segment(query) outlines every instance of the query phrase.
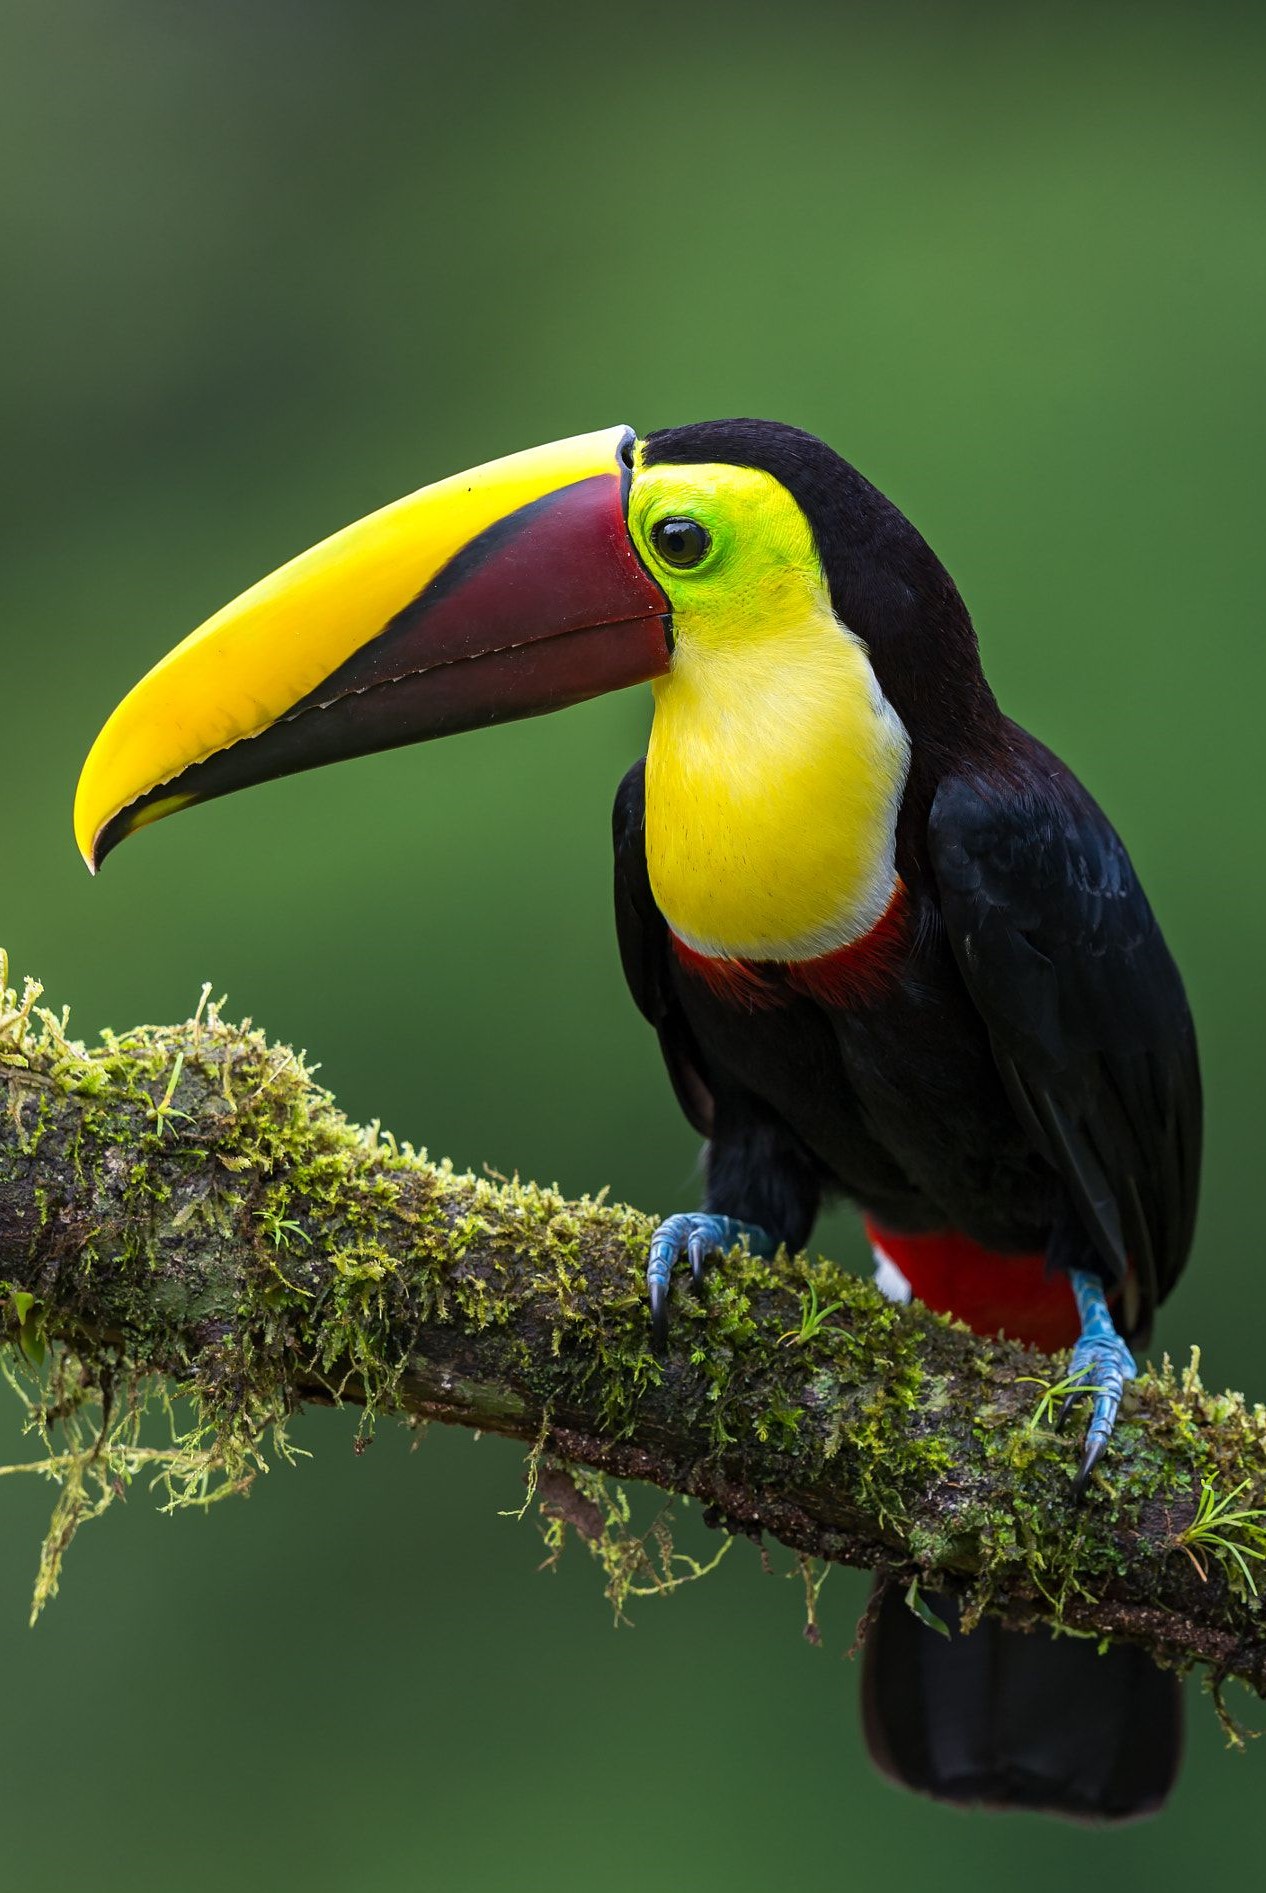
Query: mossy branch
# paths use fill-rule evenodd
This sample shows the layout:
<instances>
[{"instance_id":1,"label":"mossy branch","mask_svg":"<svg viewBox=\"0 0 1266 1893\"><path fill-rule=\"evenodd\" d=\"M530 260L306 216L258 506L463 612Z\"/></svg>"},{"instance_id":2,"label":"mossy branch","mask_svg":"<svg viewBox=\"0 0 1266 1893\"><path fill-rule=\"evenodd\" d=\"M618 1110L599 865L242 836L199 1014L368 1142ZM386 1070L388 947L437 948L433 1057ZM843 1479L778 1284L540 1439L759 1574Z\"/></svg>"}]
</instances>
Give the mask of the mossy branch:
<instances>
[{"instance_id":1,"label":"mossy branch","mask_svg":"<svg viewBox=\"0 0 1266 1893\"><path fill-rule=\"evenodd\" d=\"M594 1471L692 1496L725 1532L773 1538L801 1554L949 1587L1014 1622L1056 1621L1072 1632L1135 1639L1172 1664L1200 1661L1261 1691L1266 1677L1266 1624L1254 1581L1266 1546L1266 1413L1163 1366L1131 1390L1110 1453L1083 1506L1071 1502L1077 1443L1052 1431L1050 1388L1064 1368L1009 1343L984 1341L919 1309L900 1310L827 1261L736 1257L712 1271L704 1297L678 1293L668 1359L651 1355L642 1279L650 1217L539 1188L466 1176L345 1120L296 1055L206 1004L185 1024L108 1035L91 1050L73 1042L30 987L0 1000L0 1299L10 1356L44 1371L34 1408L62 1493L40 1583L52 1590L63 1543L119 1482L157 1464L172 1503L203 1502L249 1479L267 1433L304 1402L337 1400L501 1433L530 1443L550 1531L576 1527L618 1565ZM139 1390L172 1384L193 1402L197 1424L167 1450L142 1443Z\"/></svg>"}]
</instances>

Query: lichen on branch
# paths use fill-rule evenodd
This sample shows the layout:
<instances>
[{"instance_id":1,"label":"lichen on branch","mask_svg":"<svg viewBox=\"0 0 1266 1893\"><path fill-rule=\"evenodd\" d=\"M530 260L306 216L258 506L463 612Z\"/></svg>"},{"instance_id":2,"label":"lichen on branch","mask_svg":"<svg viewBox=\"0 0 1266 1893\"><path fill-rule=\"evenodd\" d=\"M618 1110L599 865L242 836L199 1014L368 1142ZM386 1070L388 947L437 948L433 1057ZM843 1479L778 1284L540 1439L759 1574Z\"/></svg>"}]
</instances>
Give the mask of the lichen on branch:
<instances>
[{"instance_id":1,"label":"lichen on branch","mask_svg":"<svg viewBox=\"0 0 1266 1893\"><path fill-rule=\"evenodd\" d=\"M651 1354L642 1275L652 1219L631 1209L468 1175L345 1119L299 1055L225 1019L206 991L191 1020L75 1042L31 982L18 999L0 970L0 1315L9 1362L46 1449L29 1467L58 1482L57 1513L41 1567L37 1604L56 1587L60 1556L76 1526L130 1479L158 1474L165 1504L208 1503L243 1487L305 1402L350 1401L365 1413L463 1424L525 1441L552 1548L575 1530L601 1557L614 1597L695 1574L662 1540L621 1537L622 1501L592 1475L641 1480L696 1500L723 1532L781 1541L802 1557L879 1568L905 1584L957 1589L973 1612L1141 1642L1166 1663L1201 1663L1263 1691L1266 1627L1256 1585L1266 1551L1266 1413L1164 1364L1131 1388L1110 1451L1081 1507L1071 1500L1077 1441L1052 1428L1062 1364L882 1299L870 1285L818 1258L732 1256L711 1271L702 1297L678 1293L668 1357ZM140 1418L156 1399L169 1420L167 1440L151 1445Z\"/></svg>"}]
</instances>

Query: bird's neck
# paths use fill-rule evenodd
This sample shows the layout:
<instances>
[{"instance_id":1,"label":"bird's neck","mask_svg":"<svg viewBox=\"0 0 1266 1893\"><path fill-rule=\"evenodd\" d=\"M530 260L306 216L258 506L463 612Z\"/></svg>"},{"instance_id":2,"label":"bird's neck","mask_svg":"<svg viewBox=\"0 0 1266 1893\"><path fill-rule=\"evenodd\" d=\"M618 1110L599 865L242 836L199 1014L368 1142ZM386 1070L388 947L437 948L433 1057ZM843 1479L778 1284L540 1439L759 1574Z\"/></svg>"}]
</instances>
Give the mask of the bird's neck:
<instances>
[{"instance_id":1,"label":"bird's neck","mask_svg":"<svg viewBox=\"0 0 1266 1893\"><path fill-rule=\"evenodd\" d=\"M728 958L802 961L860 940L883 916L896 890L895 828L910 757L906 730L879 688L863 646L824 607L772 635L698 641L679 633L672 671L654 685L656 706L646 765L646 843L652 892L674 933L696 952Z\"/></svg>"}]
</instances>

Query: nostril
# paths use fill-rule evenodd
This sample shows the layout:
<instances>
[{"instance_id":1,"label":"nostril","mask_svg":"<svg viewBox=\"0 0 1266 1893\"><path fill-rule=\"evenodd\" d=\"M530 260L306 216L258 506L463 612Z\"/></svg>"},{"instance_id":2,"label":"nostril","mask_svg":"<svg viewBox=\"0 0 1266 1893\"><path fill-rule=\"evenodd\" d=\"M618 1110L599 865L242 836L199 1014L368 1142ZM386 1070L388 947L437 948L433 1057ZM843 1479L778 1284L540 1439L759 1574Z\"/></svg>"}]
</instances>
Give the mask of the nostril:
<instances>
[{"instance_id":1,"label":"nostril","mask_svg":"<svg viewBox=\"0 0 1266 1893\"><path fill-rule=\"evenodd\" d=\"M627 470L632 471L634 466L634 455L635 437L630 430L626 435L620 446L618 453L619 460Z\"/></svg>"}]
</instances>

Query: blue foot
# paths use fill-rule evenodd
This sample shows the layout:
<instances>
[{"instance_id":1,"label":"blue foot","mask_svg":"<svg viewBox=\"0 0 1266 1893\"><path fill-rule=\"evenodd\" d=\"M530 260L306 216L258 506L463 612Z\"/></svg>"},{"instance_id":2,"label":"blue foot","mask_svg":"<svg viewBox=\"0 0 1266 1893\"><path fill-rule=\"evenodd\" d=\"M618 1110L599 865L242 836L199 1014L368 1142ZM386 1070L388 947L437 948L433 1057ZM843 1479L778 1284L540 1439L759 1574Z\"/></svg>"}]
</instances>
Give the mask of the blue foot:
<instances>
[{"instance_id":1,"label":"blue foot","mask_svg":"<svg viewBox=\"0 0 1266 1893\"><path fill-rule=\"evenodd\" d=\"M683 1255L688 1258L695 1288L701 1288L705 1261L709 1255L727 1252L745 1238L752 1254L773 1255L778 1245L762 1227L711 1212L675 1213L660 1224L651 1239L646 1279L651 1313L653 1347L657 1353L663 1353L667 1338L667 1300L672 1271Z\"/></svg>"},{"instance_id":2,"label":"blue foot","mask_svg":"<svg viewBox=\"0 0 1266 1893\"><path fill-rule=\"evenodd\" d=\"M1075 1496L1080 1498L1093 1470L1110 1440L1126 1382L1137 1374L1136 1363L1113 1324L1102 1281L1089 1271L1071 1270L1070 1278L1083 1330L1070 1358L1069 1376L1085 1383L1067 1396L1058 1419L1061 1426L1073 1405L1089 1395L1093 1403L1080 1466L1074 1485Z\"/></svg>"}]
</instances>

